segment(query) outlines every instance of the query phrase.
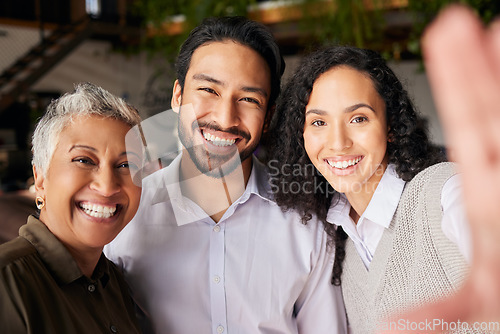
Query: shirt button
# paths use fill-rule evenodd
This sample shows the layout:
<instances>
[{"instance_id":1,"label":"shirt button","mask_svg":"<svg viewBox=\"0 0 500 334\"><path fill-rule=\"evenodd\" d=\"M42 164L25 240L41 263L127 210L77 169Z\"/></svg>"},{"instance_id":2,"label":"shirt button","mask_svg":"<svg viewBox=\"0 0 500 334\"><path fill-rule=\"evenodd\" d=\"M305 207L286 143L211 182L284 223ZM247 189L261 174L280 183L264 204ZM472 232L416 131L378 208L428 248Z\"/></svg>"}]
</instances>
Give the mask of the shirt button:
<instances>
[{"instance_id":1,"label":"shirt button","mask_svg":"<svg viewBox=\"0 0 500 334\"><path fill-rule=\"evenodd\" d=\"M214 276L213 280L215 283L219 283L221 279L220 278L219 276Z\"/></svg>"},{"instance_id":2,"label":"shirt button","mask_svg":"<svg viewBox=\"0 0 500 334\"><path fill-rule=\"evenodd\" d=\"M88 284L88 291L90 292L94 292L95 290L96 289L94 284L90 284L89 286Z\"/></svg>"},{"instance_id":3,"label":"shirt button","mask_svg":"<svg viewBox=\"0 0 500 334\"><path fill-rule=\"evenodd\" d=\"M224 327L219 325L217 328L217 332L219 333L223 333L224 331Z\"/></svg>"},{"instance_id":4,"label":"shirt button","mask_svg":"<svg viewBox=\"0 0 500 334\"><path fill-rule=\"evenodd\" d=\"M117 328L113 325L112 326L111 324L110 329L112 333L117 333Z\"/></svg>"},{"instance_id":5,"label":"shirt button","mask_svg":"<svg viewBox=\"0 0 500 334\"><path fill-rule=\"evenodd\" d=\"M215 225L213 229L214 232L220 232L220 228L221 229L219 225Z\"/></svg>"}]
</instances>

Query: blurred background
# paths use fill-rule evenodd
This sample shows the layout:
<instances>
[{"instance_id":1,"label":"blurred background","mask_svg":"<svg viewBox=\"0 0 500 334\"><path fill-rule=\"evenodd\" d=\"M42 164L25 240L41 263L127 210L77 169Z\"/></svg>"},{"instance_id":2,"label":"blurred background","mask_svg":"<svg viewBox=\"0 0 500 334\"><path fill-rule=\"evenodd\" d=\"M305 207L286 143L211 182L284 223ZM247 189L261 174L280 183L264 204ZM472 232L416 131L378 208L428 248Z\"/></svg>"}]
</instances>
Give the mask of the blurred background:
<instances>
[{"instance_id":1,"label":"blurred background","mask_svg":"<svg viewBox=\"0 0 500 334\"><path fill-rule=\"evenodd\" d=\"M7 202L13 196L26 196L29 200L25 205L28 211L33 209L31 196L26 190L30 187L31 166L30 137L35 123L51 100L72 89L75 83L85 81L94 83L127 100L139 109L144 119L170 108L171 91L174 79L173 65L179 46L193 27L208 16L243 15L267 25L276 37L287 63L285 81L303 54L322 45L335 43L348 44L374 49L382 53L405 84L420 111L428 118L433 142L443 145L443 139L421 59L419 40L425 27L444 6L452 2L466 3L475 9L486 24L500 13L500 1L496 0L291 0L221 0L1 0L0 5L0 215L6 218L2 206L12 208L14 202ZM172 124L168 131L174 131L176 125Z\"/></svg>"}]
</instances>

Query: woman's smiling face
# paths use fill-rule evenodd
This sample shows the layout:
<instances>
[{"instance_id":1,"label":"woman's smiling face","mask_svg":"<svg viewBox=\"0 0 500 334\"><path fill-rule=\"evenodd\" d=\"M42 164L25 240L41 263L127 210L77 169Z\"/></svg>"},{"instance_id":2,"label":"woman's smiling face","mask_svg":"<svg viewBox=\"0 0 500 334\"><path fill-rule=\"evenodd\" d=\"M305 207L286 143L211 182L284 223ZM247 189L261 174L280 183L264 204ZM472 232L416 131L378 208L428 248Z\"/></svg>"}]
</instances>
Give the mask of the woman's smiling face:
<instances>
[{"instance_id":1,"label":"woman's smiling face","mask_svg":"<svg viewBox=\"0 0 500 334\"><path fill-rule=\"evenodd\" d=\"M304 132L305 149L311 161L332 186L336 190L347 195L362 192L374 192L387 166L387 151L388 129L386 118L385 103L376 90L372 81L368 75L347 66L340 66L333 68L319 76L315 82L306 109Z\"/></svg>"},{"instance_id":2,"label":"woman's smiling face","mask_svg":"<svg viewBox=\"0 0 500 334\"><path fill-rule=\"evenodd\" d=\"M45 206L40 213L40 218L57 238L70 249L81 251L93 249L98 250L115 238L136 213L139 203L141 188L133 183L129 170L141 164L141 152L125 147L125 136L130 129L129 125L116 119L97 116L78 116L60 133L58 142L45 176L38 173L34 166L37 195L45 198Z\"/></svg>"}]
</instances>

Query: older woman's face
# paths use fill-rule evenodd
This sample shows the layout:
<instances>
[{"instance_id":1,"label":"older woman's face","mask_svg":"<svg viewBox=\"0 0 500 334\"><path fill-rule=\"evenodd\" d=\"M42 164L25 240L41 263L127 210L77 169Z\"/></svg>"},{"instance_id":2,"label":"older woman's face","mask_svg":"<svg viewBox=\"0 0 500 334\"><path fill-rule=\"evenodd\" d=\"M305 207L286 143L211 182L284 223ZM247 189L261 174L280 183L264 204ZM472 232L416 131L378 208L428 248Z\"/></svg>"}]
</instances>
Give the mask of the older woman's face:
<instances>
[{"instance_id":1,"label":"older woman's face","mask_svg":"<svg viewBox=\"0 0 500 334\"><path fill-rule=\"evenodd\" d=\"M78 249L101 248L115 237L135 215L139 202L141 189L132 182L130 170L140 165L140 152L125 147L125 135L131 127L125 123L114 119L97 116L79 117L61 132L58 143L52 157L45 177L35 172L36 194L45 198L46 206L41 210L40 218L57 237L68 247Z\"/></svg>"}]
</instances>

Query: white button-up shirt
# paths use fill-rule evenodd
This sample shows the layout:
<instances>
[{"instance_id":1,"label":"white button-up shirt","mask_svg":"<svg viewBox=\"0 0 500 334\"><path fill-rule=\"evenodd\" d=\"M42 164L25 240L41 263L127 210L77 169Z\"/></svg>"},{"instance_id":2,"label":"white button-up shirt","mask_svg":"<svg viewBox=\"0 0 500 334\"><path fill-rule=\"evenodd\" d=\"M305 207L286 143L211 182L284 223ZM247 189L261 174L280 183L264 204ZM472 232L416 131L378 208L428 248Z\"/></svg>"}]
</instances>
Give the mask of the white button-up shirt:
<instances>
[{"instance_id":1,"label":"white button-up shirt","mask_svg":"<svg viewBox=\"0 0 500 334\"><path fill-rule=\"evenodd\" d=\"M232 204L217 225L197 204L182 195L178 182L180 161L179 156L170 166L154 173L144 180L140 207L134 219L105 250L107 256L125 270L126 277L137 301L150 315L159 333L188 334L219 333L296 333L333 334L346 332L345 310L339 288L330 284L334 252L327 247L327 239L323 225L314 219L304 226L298 214L292 211L283 212L272 199L265 166L253 157L253 167L246 189L239 199ZM199 189L208 193L211 189Z\"/></svg>"},{"instance_id":2,"label":"white button-up shirt","mask_svg":"<svg viewBox=\"0 0 500 334\"><path fill-rule=\"evenodd\" d=\"M357 224L349 216L351 206L344 195L340 195L340 200L336 203L334 202L328 212L327 221L342 227L346 233L352 240L364 264L368 269L385 229L389 227L397 208L406 182L399 178L393 165L389 164L372 198L365 211L360 217ZM471 244L469 228L462 201L460 179L458 174L448 179L443 187L441 197L441 205L443 209L442 229L444 234L457 245L463 256L470 262L471 255Z\"/></svg>"}]
</instances>

